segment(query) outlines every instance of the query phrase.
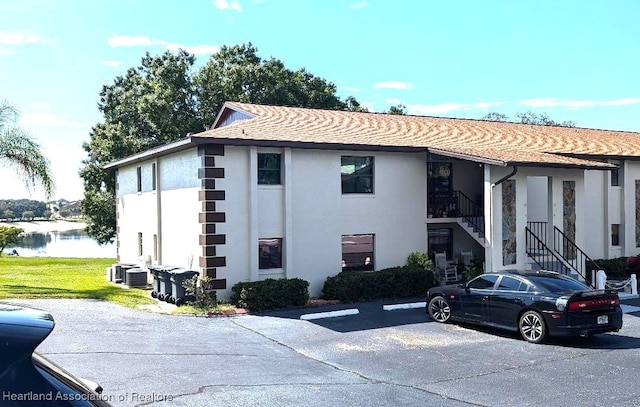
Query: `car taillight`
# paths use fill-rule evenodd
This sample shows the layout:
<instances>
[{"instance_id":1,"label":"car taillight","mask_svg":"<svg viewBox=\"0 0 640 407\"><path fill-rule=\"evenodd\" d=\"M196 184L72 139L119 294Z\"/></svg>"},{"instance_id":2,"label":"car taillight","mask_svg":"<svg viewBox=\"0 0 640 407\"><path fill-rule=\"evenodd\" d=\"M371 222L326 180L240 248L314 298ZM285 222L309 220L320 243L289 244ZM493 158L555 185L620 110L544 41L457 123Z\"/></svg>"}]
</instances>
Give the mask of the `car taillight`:
<instances>
[{"instance_id":1,"label":"car taillight","mask_svg":"<svg viewBox=\"0 0 640 407\"><path fill-rule=\"evenodd\" d=\"M612 299L603 299L583 300L575 301L569 303L568 308L570 311L574 311L588 309L595 307L608 306L615 306L619 305L619 298Z\"/></svg>"}]
</instances>

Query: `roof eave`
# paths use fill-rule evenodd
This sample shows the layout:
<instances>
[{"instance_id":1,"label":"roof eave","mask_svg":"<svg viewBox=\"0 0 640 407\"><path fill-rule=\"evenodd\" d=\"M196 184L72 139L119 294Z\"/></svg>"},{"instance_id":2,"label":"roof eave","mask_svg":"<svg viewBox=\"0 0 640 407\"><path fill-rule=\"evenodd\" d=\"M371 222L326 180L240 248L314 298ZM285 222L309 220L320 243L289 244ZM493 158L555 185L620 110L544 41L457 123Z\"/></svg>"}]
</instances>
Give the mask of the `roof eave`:
<instances>
[{"instance_id":1,"label":"roof eave","mask_svg":"<svg viewBox=\"0 0 640 407\"><path fill-rule=\"evenodd\" d=\"M102 166L103 169L112 169L141 162L160 156L165 155L169 153L176 152L186 149L197 143L194 143L194 137L189 137L184 139L157 147L155 147L119 160L112 161Z\"/></svg>"}]
</instances>

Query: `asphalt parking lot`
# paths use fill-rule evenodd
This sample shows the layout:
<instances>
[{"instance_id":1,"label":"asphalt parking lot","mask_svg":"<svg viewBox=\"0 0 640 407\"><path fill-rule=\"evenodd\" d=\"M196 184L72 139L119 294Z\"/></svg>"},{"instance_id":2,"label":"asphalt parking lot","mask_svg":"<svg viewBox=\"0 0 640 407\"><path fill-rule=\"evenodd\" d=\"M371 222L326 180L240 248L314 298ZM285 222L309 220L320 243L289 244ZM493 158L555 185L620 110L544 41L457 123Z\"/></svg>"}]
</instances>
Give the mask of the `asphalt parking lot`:
<instances>
[{"instance_id":1,"label":"asphalt parking lot","mask_svg":"<svg viewBox=\"0 0 640 407\"><path fill-rule=\"evenodd\" d=\"M582 339L555 341L542 345L529 344L513 334L458 325L445 325L432 323L422 308L383 311L381 303L357 304L358 314L325 319L300 320L302 314L334 311L355 306L337 306L308 310L297 310L224 318L201 318L155 314L128 309L109 303L87 300L31 300L19 302L50 311L56 319L56 329L37 350L73 373L99 382L105 389L105 397L115 406L155 405L162 406L274 406L568 406L640 406L640 312L625 314L621 332Z\"/></svg>"}]
</instances>

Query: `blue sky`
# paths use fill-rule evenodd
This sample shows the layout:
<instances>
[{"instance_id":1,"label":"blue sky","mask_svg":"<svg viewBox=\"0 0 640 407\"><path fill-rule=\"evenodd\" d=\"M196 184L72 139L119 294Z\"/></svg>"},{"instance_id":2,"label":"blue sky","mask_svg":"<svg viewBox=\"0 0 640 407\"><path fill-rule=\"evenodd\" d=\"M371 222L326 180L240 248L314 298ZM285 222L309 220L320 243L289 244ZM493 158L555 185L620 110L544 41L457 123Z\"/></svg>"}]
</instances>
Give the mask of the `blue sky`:
<instances>
[{"instance_id":1,"label":"blue sky","mask_svg":"<svg viewBox=\"0 0 640 407\"><path fill-rule=\"evenodd\" d=\"M290 69L303 68L336 84L341 98L352 95L372 111L382 111L401 102L411 114L469 118L479 118L494 110L514 118L517 112L547 113L554 121L574 120L581 127L640 131L640 8L639 1L551 0L523 1L331 0L58 0L1 0L0 5L0 99L10 102L21 111L20 125L38 140L51 162L57 189L54 198L81 199L82 183L77 173L85 154L80 145L89 139L90 128L102 119L97 107L100 88L131 67L138 66L145 51L155 55L182 47L196 54L200 66L221 46L253 42L262 58L278 57ZM27 191L12 171L0 167L0 199L15 198L45 199L41 190Z\"/></svg>"}]
</instances>

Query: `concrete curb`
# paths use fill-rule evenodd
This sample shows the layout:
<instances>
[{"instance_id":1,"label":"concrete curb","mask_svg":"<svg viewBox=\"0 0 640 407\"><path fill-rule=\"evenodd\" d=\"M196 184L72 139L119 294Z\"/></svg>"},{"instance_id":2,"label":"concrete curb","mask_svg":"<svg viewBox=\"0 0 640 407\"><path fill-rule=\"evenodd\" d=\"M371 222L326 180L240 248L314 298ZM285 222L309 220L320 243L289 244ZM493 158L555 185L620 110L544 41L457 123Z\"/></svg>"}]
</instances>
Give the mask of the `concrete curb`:
<instances>
[{"instance_id":1,"label":"concrete curb","mask_svg":"<svg viewBox=\"0 0 640 407\"><path fill-rule=\"evenodd\" d=\"M388 311L390 311L402 309L406 309L425 308L426 306L426 302L417 302L413 303L393 304L387 305L383 305L383 310Z\"/></svg>"},{"instance_id":2,"label":"concrete curb","mask_svg":"<svg viewBox=\"0 0 640 407\"><path fill-rule=\"evenodd\" d=\"M301 315L300 318L302 320L310 320L328 318L359 314L359 309L344 309L346 310L341 310L325 312L305 314Z\"/></svg>"}]
</instances>

